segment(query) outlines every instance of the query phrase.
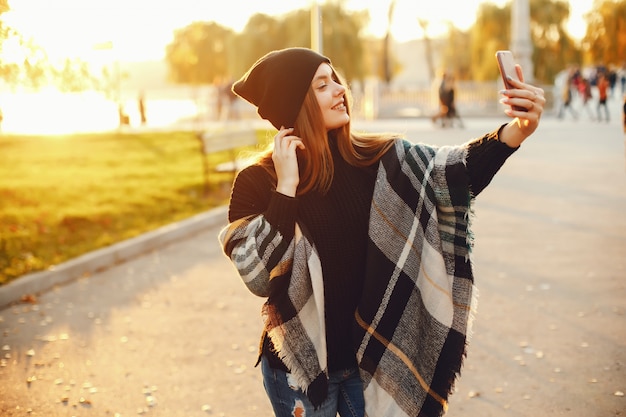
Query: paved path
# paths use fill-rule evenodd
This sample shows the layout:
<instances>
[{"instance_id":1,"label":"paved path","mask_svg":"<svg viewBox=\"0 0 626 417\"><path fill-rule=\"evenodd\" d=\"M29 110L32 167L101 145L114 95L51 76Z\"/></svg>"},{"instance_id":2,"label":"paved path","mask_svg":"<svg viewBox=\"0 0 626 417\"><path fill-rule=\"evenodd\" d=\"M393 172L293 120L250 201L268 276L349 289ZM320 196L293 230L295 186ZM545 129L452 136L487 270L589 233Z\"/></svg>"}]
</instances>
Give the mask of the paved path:
<instances>
[{"instance_id":1,"label":"paved path","mask_svg":"<svg viewBox=\"0 0 626 417\"><path fill-rule=\"evenodd\" d=\"M620 123L562 122L546 117L539 131L508 162L476 202L474 266L480 291L479 310L463 374L451 400L449 416L566 416L571 417L624 416L626 404L626 336L626 171L624 137ZM224 210L216 212L217 222L205 222L202 229L86 277L69 281L37 296L37 303L16 304L0 309L0 416L131 416L140 415L174 417L211 416L261 417L273 415L262 388L259 371L254 365L261 323L259 313L262 300L248 293L219 247L215 236L224 223ZM458 144L498 125L502 120L471 119L464 130L437 130L425 121L388 121L361 125L369 129L406 131L410 138L436 144ZM0 288L0 294L18 294L18 286ZM55 279L53 275L42 275L37 282Z\"/></svg>"}]
</instances>

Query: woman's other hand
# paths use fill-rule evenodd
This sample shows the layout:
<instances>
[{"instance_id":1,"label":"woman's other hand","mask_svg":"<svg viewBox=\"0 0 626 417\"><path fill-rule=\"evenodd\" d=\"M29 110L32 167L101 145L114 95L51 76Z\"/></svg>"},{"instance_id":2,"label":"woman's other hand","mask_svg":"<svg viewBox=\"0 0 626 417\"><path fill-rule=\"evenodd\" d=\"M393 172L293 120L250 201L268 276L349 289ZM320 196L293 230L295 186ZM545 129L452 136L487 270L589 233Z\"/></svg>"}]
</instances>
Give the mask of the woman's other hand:
<instances>
[{"instance_id":1,"label":"woman's other hand","mask_svg":"<svg viewBox=\"0 0 626 417\"><path fill-rule=\"evenodd\" d=\"M281 128L274 138L274 147L272 156L277 176L277 184L276 191L291 197L295 197L298 184L299 184L299 172L296 151L298 148L304 150L305 146L300 138L291 134L294 128Z\"/></svg>"}]
</instances>

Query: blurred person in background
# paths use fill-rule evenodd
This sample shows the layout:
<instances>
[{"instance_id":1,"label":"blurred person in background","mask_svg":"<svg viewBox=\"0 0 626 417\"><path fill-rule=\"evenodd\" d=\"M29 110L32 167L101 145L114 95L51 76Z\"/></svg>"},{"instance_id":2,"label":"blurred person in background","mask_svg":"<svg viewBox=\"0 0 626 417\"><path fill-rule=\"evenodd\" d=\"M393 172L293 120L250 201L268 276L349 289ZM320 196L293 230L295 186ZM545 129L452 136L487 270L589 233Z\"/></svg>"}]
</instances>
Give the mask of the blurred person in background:
<instances>
[{"instance_id":1,"label":"blurred person in background","mask_svg":"<svg viewBox=\"0 0 626 417\"><path fill-rule=\"evenodd\" d=\"M626 93L624 93L623 98L623 104L622 108L623 112L623 125L624 133L626 133ZM626 145L626 142L625 143Z\"/></svg>"},{"instance_id":2,"label":"blurred person in background","mask_svg":"<svg viewBox=\"0 0 626 417\"><path fill-rule=\"evenodd\" d=\"M561 99L560 104L558 111L557 117L561 119L565 117L565 112L569 111L574 120L578 120L578 115L572 105L573 96L572 92L573 84L576 74L576 70L574 68L570 68L567 72L567 75L562 78L561 82L560 89L561 94L559 99Z\"/></svg>"},{"instance_id":3,"label":"blurred person in background","mask_svg":"<svg viewBox=\"0 0 626 417\"><path fill-rule=\"evenodd\" d=\"M618 76L622 91L622 95L626 94L626 62L624 62L617 73L618 73Z\"/></svg>"},{"instance_id":4,"label":"blurred person in background","mask_svg":"<svg viewBox=\"0 0 626 417\"><path fill-rule=\"evenodd\" d=\"M595 117L593 112L590 106L592 102L593 96L591 88L591 83L587 78L581 77L578 83L578 88L579 94L582 100L582 107L586 112L588 116L591 121L595 121Z\"/></svg>"},{"instance_id":5,"label":"blurred person in background","mask_svg":"<svg viewBox=\"0 0 626 417\"><path fill-rule=\"evenodd\" d=\"M602 71L598 73L597 85L598 93L597 115L597 119L600 123L602 121L601 112L601 108L604 108L605 121L609 123L610 119L609 110L607 104L608 93L610 86L609 81L605 72Z\"/></svg>"},{"instance_id":6,"label":"blurred person in background","mask_svg":"<svg viewBox=\"0 0 626 417\"><path fill-rule=\"evenodd\" d=\"M141 91L138 96L138 107L140 118L140 123L143 127L147 122L146 109L145 99L145 95L143 91Z\"/></svg>"},{"instance_id":7,"label":"blurred person in background","mask_svg":"<svg viewBox=\"0 0 626 417\"><path fill-rule=\"evenodd\" d=\"M430 117L434 124L440 121L442 127L453 127L456 120L458 123L459 127L463 127L463 123L457 111L455 99L455 93L456 89L455 82L455 78L453 74L447 72L443 72L442 79L438 89L439 111L436 115Z\"/></svg>"}]
</instances>

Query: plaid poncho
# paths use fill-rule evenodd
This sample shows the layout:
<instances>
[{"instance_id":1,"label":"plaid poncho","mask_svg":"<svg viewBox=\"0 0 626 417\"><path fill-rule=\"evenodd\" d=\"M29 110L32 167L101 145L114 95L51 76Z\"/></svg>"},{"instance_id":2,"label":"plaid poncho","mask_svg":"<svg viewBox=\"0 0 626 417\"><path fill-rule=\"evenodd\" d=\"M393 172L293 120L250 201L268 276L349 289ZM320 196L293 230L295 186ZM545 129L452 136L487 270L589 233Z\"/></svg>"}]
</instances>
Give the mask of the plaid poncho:
<instances>
[{"instance_id":1,"label":"plaid poncho","mask_svg":"<svg viewBox=\"0 0 626 417\"><path fill-rule=\"evenodd\" d=\"M431 147L398 140L393 148L380 161L370 214L367 268L362 298L355 314L355 349L364 387L366 414L371 417L398 416L441 416L447 408L447 400L461 367L470 330L475 297L470 259L471 240L469 221L471 196L465 165L466 147ZM230 257L249 289L255 294L268 297L263 310L267 333L282 360L314 403L326 396L327 381L323 281L321 265L315 247L298 224L292 241L287 241L261 214L232 222L219 234L225 253Z\"/></svg>"}]
</instances>

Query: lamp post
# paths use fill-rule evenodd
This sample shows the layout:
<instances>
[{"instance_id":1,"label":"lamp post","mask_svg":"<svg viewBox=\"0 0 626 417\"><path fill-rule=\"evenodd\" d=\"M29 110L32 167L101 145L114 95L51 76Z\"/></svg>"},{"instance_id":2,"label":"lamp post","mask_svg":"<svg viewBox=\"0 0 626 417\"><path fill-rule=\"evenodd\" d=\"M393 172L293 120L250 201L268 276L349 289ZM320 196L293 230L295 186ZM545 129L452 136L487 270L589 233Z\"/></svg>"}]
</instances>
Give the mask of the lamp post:
<instances>
[{"instance_id":1,"label":"lamp post","mask_svg":"<svg viewBox=\"0 0 626 417\"><path fill-rule=\"evenodd\" d=\"M314 0L311 9L311 48L320 54L323 54L323 44L322 21L322 16L318 2L319 1Z\"/></svg>"},{"instance_id":2,"label":"lamp post","mask_svg":"<svg viewBox=\"0 0 626 417\"><path fill-rule=\"evenodd\" d=\"M524 78L526 82L533 82L534 78L534 69L532 59L533 48L530 33L530 9L529 0L513 0L512 4L511 21L511 43L510 48L516 60L521 66L524 71Z\"/></svg>"}]
</instances>

